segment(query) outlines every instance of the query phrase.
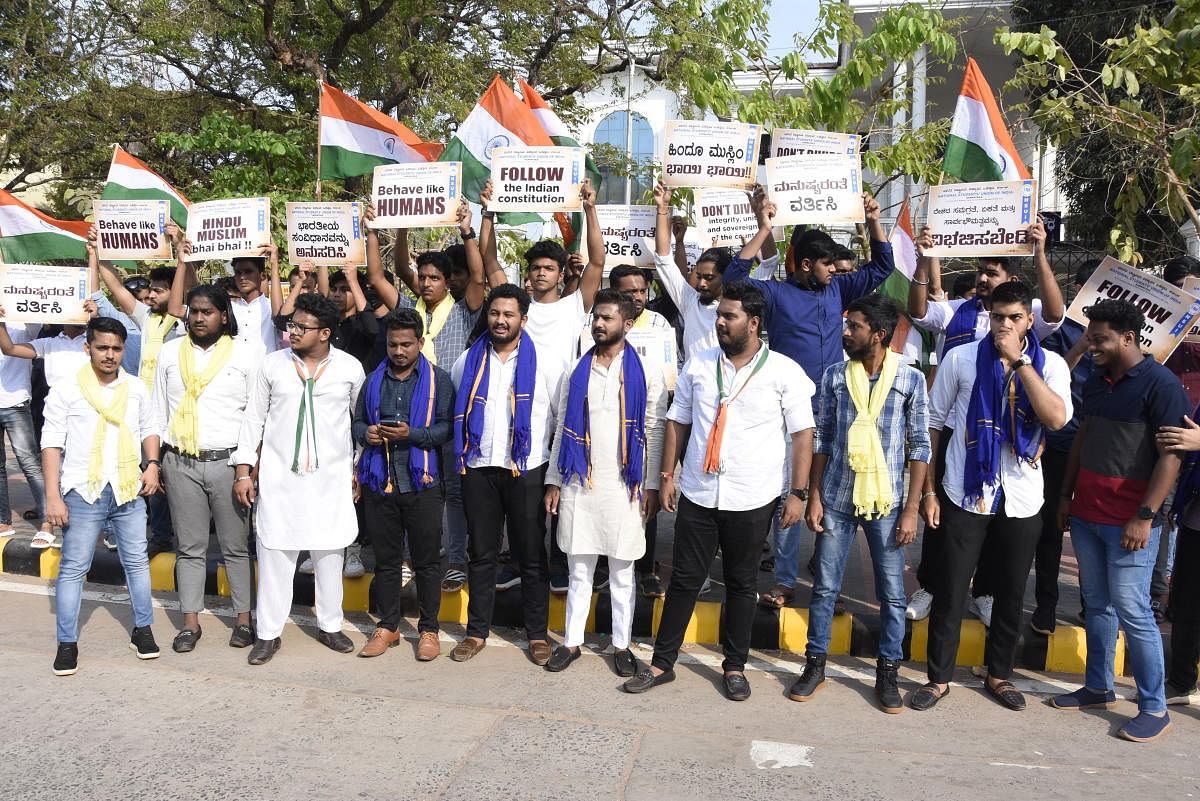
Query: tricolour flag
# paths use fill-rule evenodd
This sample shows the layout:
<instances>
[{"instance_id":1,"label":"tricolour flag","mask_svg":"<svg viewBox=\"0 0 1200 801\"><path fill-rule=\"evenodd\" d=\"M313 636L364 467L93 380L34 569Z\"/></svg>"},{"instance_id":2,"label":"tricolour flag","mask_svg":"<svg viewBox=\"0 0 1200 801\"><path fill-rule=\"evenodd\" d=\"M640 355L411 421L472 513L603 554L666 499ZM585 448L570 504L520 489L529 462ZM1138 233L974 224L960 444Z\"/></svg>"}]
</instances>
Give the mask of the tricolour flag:
<instances>
[{"instance_id":1,"label":"tricolour flag","mask_svg":"<svg viewBox=\"0 0 1200 801\"><path fill-rule=\"evenodd\" d=\"M964 182L1027 180L1031 175L1019 157L991 89L974 59L969 57L946 146L943 168L945 174Z\"/></svg>"},{"instance_id":2,"label":"tricolour flag","mask_svg":"<svg viewBox=\"0 0 1200 801\"><path fill-rule=\"evenodd\" d=\"M84 221L66 221L53 218L29 206L7 191L0 190L0 255L7 263L32 263L61 260L87 259L86 238L91 223Z\"/></svg>"},{"instance_id":3,"label":"tricolour flag","mask_svg":"<svg viewBox=\"0 0 1200 801\"><path fill-rule=\"evenodd\" d=\"M169 200L171 220L186 230L189 201L164 178L141 161L115 144L113 157L101 198L107 200Z\"/></svg>"},{"instance_id":4,"label":"tricolour flag","mask_svg":"<svg viewBox=\"0 0 1200 801\"><path fill-rule=\"evenodd\" d=\"M442 150L442 144L426 142L399 121L323 82L320 86L319 131L320 166L318 180L337 179L370 174L377 165L436 161Z\"/></svg>"},{"instance_id":5,"label":"tricolour flag","mask_svg":"<svg viewBox=\"0 0 1200 801\"><path fill-rule=\"evenodd\" d=\"M882 284L879 291L899 306L901 314L891 341L891 349L905 358L909 363L920 364L924 342L920 330L915 327L906 313L910 283L915 271L917 259L910 214L909 199L905 195L889 239L895 262L895 269Z\"/></svg>"}]
</instances>

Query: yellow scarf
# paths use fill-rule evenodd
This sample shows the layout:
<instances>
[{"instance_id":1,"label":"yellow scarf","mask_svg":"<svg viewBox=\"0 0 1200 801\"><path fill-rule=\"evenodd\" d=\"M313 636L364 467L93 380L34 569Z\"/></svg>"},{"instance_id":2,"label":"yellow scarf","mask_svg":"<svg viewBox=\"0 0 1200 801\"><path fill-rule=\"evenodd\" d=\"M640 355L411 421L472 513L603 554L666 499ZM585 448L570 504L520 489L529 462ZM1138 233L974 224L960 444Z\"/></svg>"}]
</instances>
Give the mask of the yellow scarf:
<instances>
[{"instance_id":1,"label":"yellow scarf","mask_svg":"<svg viewBox=\"0 0 1200 801\"><path fill-rule=\"evenodd\" d=\"M196 357L190 339L182 344L179 353L179 365L184 394L170 422L171 442L182 452L193 456L198 455L198 429L199 425L198 400L208 385L227 364L233 352L233 340L228 336L221 336L215 345L208 364L201 374L196 371Z\"/></svg>"},{"instance_id":2,"label":"yellow scarf","mask_svg":"<svg viewBox=\"0 0 1200 801\"><path fill-rule=\"evenodd\" d=\"M99 415L91 449L88 473L88 488L91 493L98 495L104 487L104 456L108 426L115 426L118 430L118 446L117 463L118 483L113 488L117 504L125 504L137 497L140 483L140 460L133 434L125 419L130 385L125 381L114 387L111 401L106 407L101 396L101 387L89 361L77 374L77 383L83 397Z\"/></svg>"},{"instance_id":3,"label":"yellow scarf","mask_svg":"<svg viewBox=\"0 0 1200 801\"><path fill-rule=\"evenodd\" d=\"M177 319L170 314L158 315L152 312L147 317L147 336L142 348L139 376L149 390L153 391L154 380L159 354L167 333L176 325Z\"/></svg>"},{"instance_id":4,"label":"yellow scarf","mask_svg":"<svg viewBox=\"0 0 1200 801\"><path fill-rule=\"evenodd\" d=\"M848 432L847 448L849 465L854 472L853 500L856 514L869 518L873 516L884 517L890 514L895 502L891 478L878 429L877 421L896 378L900 361L898 354L887 350L880 375L872 389L868 375L861 361L852 360L847 363L846 377L847 387L857 414Z\"/></svg>"},{"instance_id":5,"label":"yellow scarf","mask_svg":"<svg viewBox=\"0 0 1200 801\"><path fill-rule=\"evenodd\" d=\"M435 339L448 319L455 302L452 296L447 294L431 312L432 318L424 334L424 341L422 352L431 364L437 365L437 360L435 348ZM415 308L422 317L423 323L429 313L423 299L418 298Z\"/></svg>"}]
</instances>

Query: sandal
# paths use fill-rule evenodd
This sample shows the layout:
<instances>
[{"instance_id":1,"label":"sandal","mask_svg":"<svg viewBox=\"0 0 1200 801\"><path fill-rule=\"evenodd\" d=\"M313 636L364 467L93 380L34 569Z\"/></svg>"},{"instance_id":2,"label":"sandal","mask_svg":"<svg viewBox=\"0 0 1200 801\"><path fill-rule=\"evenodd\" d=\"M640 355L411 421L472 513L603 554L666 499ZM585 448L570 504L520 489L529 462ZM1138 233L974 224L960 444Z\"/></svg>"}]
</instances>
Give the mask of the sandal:
<instances>
[{"instance_id":1,"label":"sandal","mask_svg":"<svg viewBox=\"0 0 1200 801\"><path fill-rule=\"evenodd\" d=\"M57 546L56 538L52 530L40 530L33 538L30 544L32 548L41 550Z\"/></svg>"},{"instance_id":2,"label":"sandal","mask_svg":"<svg viewBox=\"0 0 1200 801\"><path fill-rule=\"evenodd\" d=\"M784 607L793 600L795 593L794 588L778 585L770 591L760 595L759 604L768 608L780 609Z\"/></svg>"},{"instance_id":3,"label":"sandal","mask_svg":"<svg viewBox=\"0 0 1200 801\"><path fill-rule=\"evenodd\" d=\"M445 573L440 587L442 592L454 593L460 591L464 585L467 579L466 573L462 570L457 568L451 567Z\"/></svg>"}]
</instances>

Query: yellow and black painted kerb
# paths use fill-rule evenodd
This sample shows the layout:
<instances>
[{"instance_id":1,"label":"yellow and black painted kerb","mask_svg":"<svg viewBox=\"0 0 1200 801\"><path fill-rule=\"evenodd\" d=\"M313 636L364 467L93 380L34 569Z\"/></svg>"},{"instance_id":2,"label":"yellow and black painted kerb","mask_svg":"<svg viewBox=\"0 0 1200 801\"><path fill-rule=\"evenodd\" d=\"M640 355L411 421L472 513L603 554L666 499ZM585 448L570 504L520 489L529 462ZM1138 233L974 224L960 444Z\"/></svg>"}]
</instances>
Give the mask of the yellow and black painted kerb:
<instances>
[{"instance_id":1,"label":"yellow and black painted kerb","mask_svg":"<svg viewBox=\"0 0 1200 801\"><path fill-rule=\"evenodd\" d=\"M1031 634L1023 637L1018 654L1018 666L1027 670L1083 674L1086 646L1084 629L1074 626L1059 626L1050 637ZM754 649L804 653L807 642L808 610L788 607L776 610L757 607L750 642ZM56 578L62 554L58 549L32 550L29 536L0 537L0 572L51 579ZM877 635L863 621L847 613L834 617L829 654L871 657L876 655ZM721 603L700 601L685 632L685 643L719 644L723 607ZM956 663L965 667L983 664L986 628L976 619L963 620ZM367 612L373 609L372 573L359 578L344 579L343 609L352 612ZM651 638L657 631L664 599L637 598L632 631L637 638ZM124 584L124 573L117 554L98 548L86 580L103 584ZM520 629L522 625L521 592L514 590L496 593L493 625ZM152 589L172 592L176 589L174 553L155 555L150 564ZM909 624L904 643L905 660L923 662L926 658L928 619ZM586 631L604 634L612 632L609 596L605 593L594 593ZM468 595L465 589L455 593L443 593L439 616L442 622L466 624ZM230 592L223 565L215 561L210 562L205 594L229 597ZM297 574L294 585L294 604L302 606L314 605L313 576ZM565 625L565 596L550 596L549 629L562 632ZM404 615L416 618L418 612L415 590L402 594ZM1117 643L1116 664L1126 666L1123 633Z\"/></svg>"}]
</instances>

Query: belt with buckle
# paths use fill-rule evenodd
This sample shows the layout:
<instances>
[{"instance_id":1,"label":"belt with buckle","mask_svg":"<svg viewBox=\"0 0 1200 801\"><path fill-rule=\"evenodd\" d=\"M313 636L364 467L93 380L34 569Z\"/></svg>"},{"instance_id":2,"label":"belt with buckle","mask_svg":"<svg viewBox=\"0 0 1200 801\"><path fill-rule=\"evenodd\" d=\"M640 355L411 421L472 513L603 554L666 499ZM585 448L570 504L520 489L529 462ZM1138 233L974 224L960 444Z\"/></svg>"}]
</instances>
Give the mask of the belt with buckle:
<instances>
[{"instance_id":1,"label":"belt with buckle","mask_svg":"<svg viewBox=\"0 0 1200 801\"><path fill-rule=\"evenodd\" d=\"M236 449L231 447L227 448L211 450L200 450L195 454L184 453L176 447L172 445L166 445L165 449L175 453L182 457L201 462L208 462L226 460L231 456Z\"/></svg>"}]
</instances>

